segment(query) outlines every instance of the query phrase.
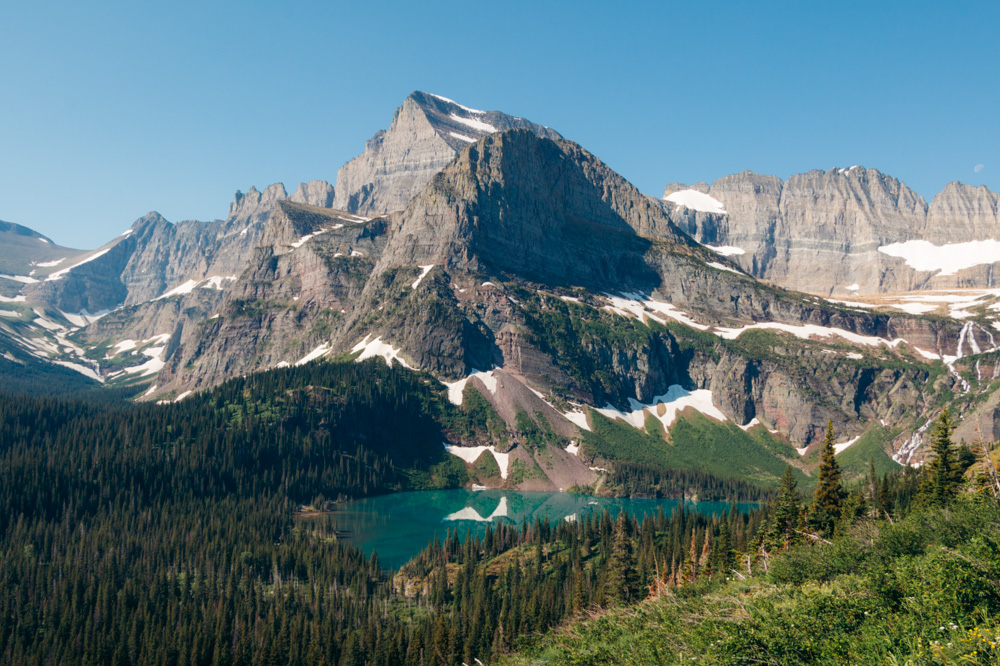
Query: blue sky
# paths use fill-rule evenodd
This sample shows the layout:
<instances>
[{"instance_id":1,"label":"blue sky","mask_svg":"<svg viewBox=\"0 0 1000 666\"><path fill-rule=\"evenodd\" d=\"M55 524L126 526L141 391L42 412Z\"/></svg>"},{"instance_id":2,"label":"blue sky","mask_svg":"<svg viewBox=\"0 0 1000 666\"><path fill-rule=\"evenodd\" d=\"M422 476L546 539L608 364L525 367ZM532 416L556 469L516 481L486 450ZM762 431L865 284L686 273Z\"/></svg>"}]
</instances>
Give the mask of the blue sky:
<instances>
[{"instance_id":1,"label":"blue sky","mask_svg":"<svg viewBox=\"0 0 1000 666\"><path fill-rule=\"evenodd\" d=\"M551 126L588 149L649 194L661 194L665 183L707 181L745 169L785 176L810 169L863 164L900 178L928 200L952 179L1000 190L1000 3L840 2L466 2L334 2L3 3L0 14L0 219L25 224L70 247L97 247L152 209L172 220L224 218L234 191L281 181L291 190L303 179L334 179L340 165L363 150L365 139L390 123L393 111L412 89L442 94L474 108L500 109Z\"/></svg>"}]
</instances>

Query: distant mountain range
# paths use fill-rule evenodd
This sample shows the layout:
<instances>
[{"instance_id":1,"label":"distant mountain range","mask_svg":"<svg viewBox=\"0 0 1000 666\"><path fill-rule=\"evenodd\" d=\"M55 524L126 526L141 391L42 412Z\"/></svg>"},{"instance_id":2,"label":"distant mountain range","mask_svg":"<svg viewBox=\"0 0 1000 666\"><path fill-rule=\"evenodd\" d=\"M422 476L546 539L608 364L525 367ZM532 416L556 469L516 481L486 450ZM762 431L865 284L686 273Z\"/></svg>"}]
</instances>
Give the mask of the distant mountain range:
<instances>
[{"instance_id":1,"label":"distant mountain range","mask_svg":"<svg viewBox=\"0 0 1000 666\"><path fill-rule=\"evenodd\" d=\"M875 170L851 167L778 178L745 172L707 184L667 186L663 198L646 196L580 146L548 128L500 112L475 110L436 95L414 92L396 111L390 127L369 139L363 153L340 168L335 186L320 180L301 184L290 197L282 184L236 194L225 221L171 223L153 212L136 221L126 233L93 251L68 250L21 226L0 222L0 372L38 385L62 382L66 372L112 386L133 386L143 400L174 401L235 376L304 363L377 357L427 374L460 405L474 389L514 431L529 417L564 443L534 478L496 478L496 484L543 489L593 484L615 453L578 444L609 420L666 443L676 423L693 418L774 463L789 461L808 475L815 462L814 445L831 419L842 439L839 451L868 452L888 464L919 462L924 424L946 404L968 424L959 437L1000 439L1000 355L995 338L1000 291L993 291L993 268L1000 260L996 193L952 183L928 205L902 183ZM538 452L484 432L448 443L489 447L533 466ZM773 480L773 472L748 464L733 474ZM683 464L700 467L697 450Z\"/></svg>"}]
</instances>

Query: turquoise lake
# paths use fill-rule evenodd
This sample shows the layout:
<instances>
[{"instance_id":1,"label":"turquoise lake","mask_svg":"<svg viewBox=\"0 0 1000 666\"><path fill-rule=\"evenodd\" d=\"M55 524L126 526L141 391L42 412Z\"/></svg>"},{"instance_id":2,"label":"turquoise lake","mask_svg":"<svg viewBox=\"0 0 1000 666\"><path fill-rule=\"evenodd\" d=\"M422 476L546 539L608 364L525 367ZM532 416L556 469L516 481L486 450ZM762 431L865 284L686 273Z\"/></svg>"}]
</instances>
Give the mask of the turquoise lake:
<instances>
[{"instance_id":1,"label":"turquoise lake","mask_svg":"<svg viewBox=\"0 0 1000 666\"><path fill-rule=\"evenodd\" d=\"M615 516L622 509L639 518L656 514L660 507L667 516L681 504L681 499L644 499L606 498L564 493L487 490L446 490L405 492L357 500L338 505L332 516L339 531L343 532L349 542L359 547L368 555L375 551L383 568L397 568L421 551L436 536L443 540L447 530L458 531L462 538L468 533L481 536L488 525L504 521L518 525L525 519L532 523L537 517L552 520L580 520L588 514L600 513L606 509ZM730 502L686 502L688 509L707 515L718 514L728 509ZM735 504L737 510L747 511L757 505L751 504Z\"/></svg>"}]
</instances>

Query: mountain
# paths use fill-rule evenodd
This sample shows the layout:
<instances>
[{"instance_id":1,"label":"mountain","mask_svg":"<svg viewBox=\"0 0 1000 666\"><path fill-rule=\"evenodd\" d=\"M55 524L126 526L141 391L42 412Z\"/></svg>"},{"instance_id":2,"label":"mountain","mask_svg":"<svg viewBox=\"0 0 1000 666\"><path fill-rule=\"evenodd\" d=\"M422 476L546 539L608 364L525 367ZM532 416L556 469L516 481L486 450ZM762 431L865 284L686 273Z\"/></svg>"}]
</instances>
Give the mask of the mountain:
<instances>
[{"instance_id":1,"label":"mountain","mask_svg":"<svg viewBox=\"0 0 1000 666\"><path fill-rule=\"evenodd\" d=\"M527 129L540 136L556 139L560 134L548 128L498 111L485 111L472 109L440 96L417 91L407 97L396 111L389 129L375 134L366 144L364 153L345 164L338 172L332 207L365 216L380 215L403 209L437 172L453 160L464 147L493 132L519 128Z\"/></svg>"},{"instance_id":2,"label":"mountain","mask_svg":"<svg viewBox=\"0 0 1000 666\"><path fill-rule=\"evenodd\" d=\"M389 128L369 141L364 153L341 168L335 185L319 180L301 184L290 197L282 184L236 193L225 220L172 223L150 212L114 241L50 265L46 259L7 275L0 335L16 361L55 362L97 381L141 393L141 401L178 401L237 376L317 362L382 359L439 387L451 403L480 416L479 425L448 430L449 447L483 446L532 472L513 481L501 475L482 482L538 489L594 484L600 469L624 463L705 470L773 485L788 461L808 476L827 420L835 424L846 460L875 456L886 467L919 459L924 425L947 402L957 414L976 414L983 427L1000 433L1000 413L990 392L1000 372L992 321L997 295L976 295L944 303L836 301L818 297L850 278L880 290L909 279L884 250L914 229L940 243L929 229L957 216L966 220L963 235L987 234L996 199L987 192L954 185L928 205L898 180L861 168L804 174L785 181L747 172L708 184L669 186L664 201L646 196L590 153L552 130L496 111L481 111L417 91L405 99ZM18 234L39 253L47 243L26 229Z\"/></svg>"},{"instance_id":3,"label":"mountain","mask_svg":"<svg viewBox=\"0 0 1000 666\"><path fill-rule=\"evenodd\" d=\"M993 269L1000 259L998 196L986 188L951 183L928 204L903 183L876 170L858 166L797 174L785 181L747 171L697 186L668 185L663 195L672 220L700 242L721 247L750 274L790 289L823 295L868 295L930 289L967 288L993 288Z\"/></svg>"}]
</instances>

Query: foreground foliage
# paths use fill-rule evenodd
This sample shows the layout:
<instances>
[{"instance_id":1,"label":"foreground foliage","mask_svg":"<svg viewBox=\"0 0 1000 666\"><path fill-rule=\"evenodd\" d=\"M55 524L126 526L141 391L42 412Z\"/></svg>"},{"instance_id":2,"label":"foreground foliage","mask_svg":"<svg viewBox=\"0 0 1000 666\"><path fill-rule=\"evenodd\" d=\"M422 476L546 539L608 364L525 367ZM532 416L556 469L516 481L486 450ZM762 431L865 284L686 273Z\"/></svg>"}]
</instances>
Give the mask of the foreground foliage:
<instances>
[{"instance_id":1,"label":"foreground foliage","mask_svg":"<svg viewBox=\"0 0 1000 666\"><path fill-rule=\"evenodd\" d=\"M728 580L702 581L632 607L606 612L522 645L522 652L502 662L508 664L750 664L905 664L995 664L1000 658L1000 507L980 492L962 496L946 508L925 506L899 521L882 520L862 521L828 543L801 544L771 558L767 574L743 579L733 573Z\"/></svg>"}]
</instances>

